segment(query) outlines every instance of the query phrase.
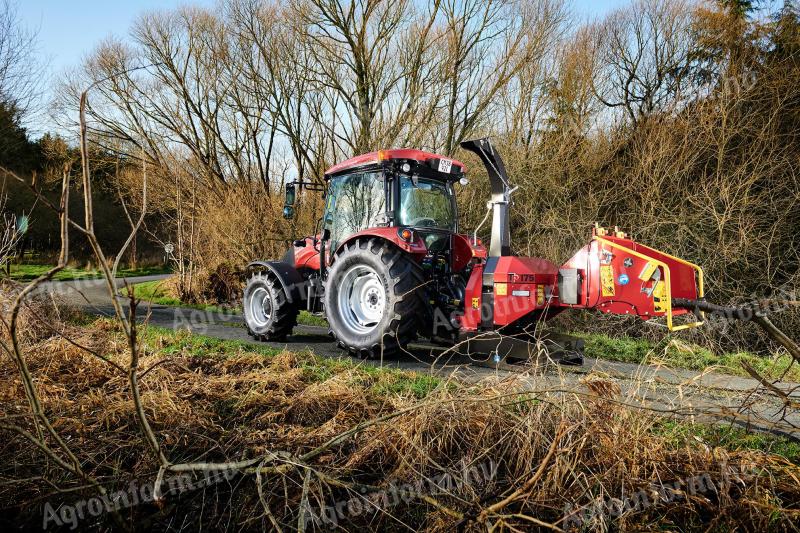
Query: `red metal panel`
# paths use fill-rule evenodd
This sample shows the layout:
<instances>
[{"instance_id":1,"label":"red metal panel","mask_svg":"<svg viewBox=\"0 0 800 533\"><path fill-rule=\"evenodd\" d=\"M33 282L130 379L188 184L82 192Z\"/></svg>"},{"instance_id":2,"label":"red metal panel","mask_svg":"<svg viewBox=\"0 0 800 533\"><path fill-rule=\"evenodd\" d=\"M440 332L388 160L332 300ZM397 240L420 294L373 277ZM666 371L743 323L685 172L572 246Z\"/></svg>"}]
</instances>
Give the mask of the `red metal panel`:
<instances>
[{"instance_id":1,"label":"red metal panel","mask_svg":"<svg viewBox=\"0 0 800 533\"><path fill-rule=\"evenodd\" d=\"M530 257L503 256L498 259L494 274L494 325L501 326L510 324L537 310L545 308L547 304L546 294L551 294L557 279L558 267L546 259Z\"/></svg>"},{"instance_id":2,"label":"red metal panel","mask_svg":"<svg viewBox=\"0 0 800 533\"><path fill-rule=\"evenodd\" d=\"M504 256L499 258L494 273L494 279L495 283L501 282L512 283L524 283L551 284L555 283L558 272L558 266L546 259L531 257Z\"/></svg>"},{"instance_id":3,"label":"red metal panel","mask_svg":"<svg viewBox=\"0 0 800 533\"><path fill-rule=\"evenodd\" d=\"M299 270L303 268L314 270L320 270L320 255L319 250L315 249L314 245L314 241L312 237L305 237L306 247L294 247L295 267Z\"/></svg>"},{"instance_id":4,"label":"red metal panel","mask_svg":"<svg viewBox=\"0 0 800 533\"><path fill-rule=\"evenodd\" d=\"M476 264L473 269L467 284L465 294L464 311L464 315L460 322L464 330L475 331L481 322L482 294L481 295L484 264Z\"/></svg>"},{"instance_id":5,"label":"red metal panel","mask_svg":"<svg viewBox=\"0 0 800 533\"><path fill-rule=\"evenodd\" d=\"M662 262L667 265L670 271L670 284L673 297L696 299L698 295L696 273L692 267L663 253L625 238L606 236L611 245L595 240L580 250L563 267L582 269L582 301L575 305L560 304L567 307L584 308L595 308L607 313L638 315L642 318L648 319L654 316L665 316L664 312L658 309L651 291L655 283L654 279L639 279L650 259ZM612 245L615 244L619 245L645 256L643 258ZM658 267L661 282L665 283L665 273L663 267ZM676 316L688 312L682 309L674 309L672 315Z\"/></svg>"},{"instance_id":6,"label":"red metal panel","mask_svg":"<svg viewBox=\"0 0 800 533\"><path fill-rule=\"evenodd\" d=\"M474 258L486 258L486 249L479 243L475 245L472 244L472 238L466 235L453 234L453 267L454 271L459 272L463 270L470 262Z\"/></svg>"}]
</instances>

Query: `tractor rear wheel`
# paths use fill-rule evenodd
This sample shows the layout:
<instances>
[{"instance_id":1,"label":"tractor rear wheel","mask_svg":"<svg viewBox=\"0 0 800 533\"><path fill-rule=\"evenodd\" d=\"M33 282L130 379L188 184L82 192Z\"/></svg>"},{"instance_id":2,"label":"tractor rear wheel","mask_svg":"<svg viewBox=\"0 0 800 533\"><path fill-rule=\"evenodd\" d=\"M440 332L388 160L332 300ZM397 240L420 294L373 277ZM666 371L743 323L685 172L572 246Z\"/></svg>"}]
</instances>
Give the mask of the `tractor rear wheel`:
<instances>
[{"instance_id":1,"label":"tractor rear wheel","mask_svg":"<svg viewBox=\"0 0 800 533\"><path fill-rule=\"evenodd\" d=\"M358 240L345 246L336 256L328 274L325 293L325 311L332 332L341 347L356 355L366 358L395 355L400 349L416 338L426 307L423 287L424 279L421 267L404 252L380 239L373 238Z\"/></svg>"},{"instance_id":2,"label":"tractor rear wheel","mask_svg":"<svg viewBox=\"0 0 800 533\"><path fill-rule=\"evenodd\" d=\"M297 306L288 301L282 285L275 276L267 272L254 272L248 281L243 294L243 313L249 334L257 340L266 341L284 341L296 324L299 311Z\"/></svg>"}]
</instances>

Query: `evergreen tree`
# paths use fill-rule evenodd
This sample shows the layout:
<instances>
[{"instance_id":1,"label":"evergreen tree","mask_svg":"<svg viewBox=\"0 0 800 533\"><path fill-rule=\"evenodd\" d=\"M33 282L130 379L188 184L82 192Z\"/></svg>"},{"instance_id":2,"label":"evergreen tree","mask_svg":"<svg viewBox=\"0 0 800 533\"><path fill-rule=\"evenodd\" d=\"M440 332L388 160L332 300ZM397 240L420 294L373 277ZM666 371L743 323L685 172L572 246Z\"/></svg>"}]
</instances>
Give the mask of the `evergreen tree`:
<instances>
[{"instance_id":1,"label":"evergreen tree","mask_svg":"<svg viewBox=\"0 0 800 533\"><path fill-rule=\"evenodd\" d=\"M21 124L21 113L13 101L0 99L0 165L7 168L24 172L37 169L39 165L39 157L37 144L31 142L25 129Z\"/></svg>"}]
</instances>

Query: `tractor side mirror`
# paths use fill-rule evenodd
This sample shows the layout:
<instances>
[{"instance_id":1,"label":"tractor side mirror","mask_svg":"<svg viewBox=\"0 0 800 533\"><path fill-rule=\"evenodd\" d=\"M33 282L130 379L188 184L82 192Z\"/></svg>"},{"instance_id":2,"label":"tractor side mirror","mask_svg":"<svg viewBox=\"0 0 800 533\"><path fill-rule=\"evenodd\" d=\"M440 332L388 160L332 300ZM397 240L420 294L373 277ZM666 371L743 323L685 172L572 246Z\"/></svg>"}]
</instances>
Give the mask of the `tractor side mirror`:
<instances>
[{"instance_id":1,"label":"tractor side mirror","mask_svg":"<svg viewBox=\"0 0 800 533\"><path fill-rule=\"evenodd\" d=\"M294 210L293 206L295 202L296 196L295 185L292 183L287 183L285 189L285 205L283 211L283 217L286 219L292 219L294 215Z\"/></svg>"},{"instance_id":2,"label":"tractor side mirror","mask_svg":"<svg viewBox=\"0 0 800 533\"><path fill-rule=\"evenodd\" d=\"M293 206L295 202L296 192L294 183L288 183L285 187L285 206Z\"/></svg>"}]
</instances>

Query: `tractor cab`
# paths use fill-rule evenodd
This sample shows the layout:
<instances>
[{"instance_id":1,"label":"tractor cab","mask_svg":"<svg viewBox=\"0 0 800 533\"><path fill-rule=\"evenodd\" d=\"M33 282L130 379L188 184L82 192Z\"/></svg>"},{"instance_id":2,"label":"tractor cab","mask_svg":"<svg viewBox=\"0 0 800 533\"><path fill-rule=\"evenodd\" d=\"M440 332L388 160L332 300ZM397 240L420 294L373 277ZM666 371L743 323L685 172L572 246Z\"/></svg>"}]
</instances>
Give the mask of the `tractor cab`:
<instances>
[{"instance_id":1,"label":"tractor cab","mask_svg":"<svg viewBox=\"0 0 800 533\"><path fill-rule=\"evenodd\" d=\"M407 150L384 150L358 156L331 167L325 174L327 185L321 235L328 253L326 263L330 263L333 256L348 239L366 230L378 228L398 228L394 239L401 245L421 240L426 249L445 249L450 234L457 233L457 209L453 185L457 182L465 183L464 164L425 151ZM291 216L295 193L293 185L287 188L286 212Z\"/></svg>"},{"instance_id":2,"label":"tractor cab","mask_svg":"<svg viewBox=\"0 0 800 533\"><path fill-rule=\"evenodd\" d=\"M331 167L325 174L324 209L318 234L298 241L283 260L301 274L305 286L300 295L307 310L325 313L346 346L361 346L370 354L386 345L386 332L396 327L394 315L385 311L402 303L410 308L402 317L403 335L396 337L398 345L425 329L427 316L438 308L445 317L461 310L472 263L486 258L486 251L478 242L458 233L458 216L454 185L467 185L464 163L420 150L404 149L376 151L353 158ZM291 183L287 188L285 215L291 218L296 192ZM414 293L414 299L403 295L408 292Z\"/></svg>"},{"instance_id":3,"label":"tractor cab","mask_svg":"<svg viewBox=\"0 0 800 533\"><path fill-rule=\"evenodd\" d=\"M445 233L456 233L458 218L453 183L464 178L464 167L462 163L417 150L381 150L345 161L329 169L324 175L329 187L325 196L325 212L323 216L323 230L329 230L331 236L329 248L334 253L347 238L369 228L392 227L414 230L427 236ZM435 240L427 237L428 243Z\"/></svg>"}]
</instances>

